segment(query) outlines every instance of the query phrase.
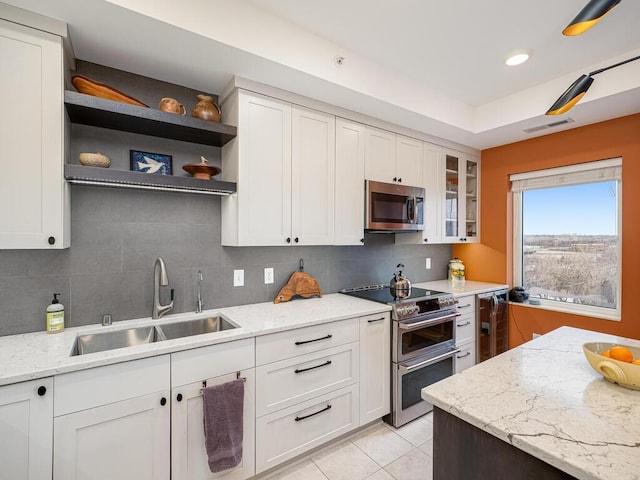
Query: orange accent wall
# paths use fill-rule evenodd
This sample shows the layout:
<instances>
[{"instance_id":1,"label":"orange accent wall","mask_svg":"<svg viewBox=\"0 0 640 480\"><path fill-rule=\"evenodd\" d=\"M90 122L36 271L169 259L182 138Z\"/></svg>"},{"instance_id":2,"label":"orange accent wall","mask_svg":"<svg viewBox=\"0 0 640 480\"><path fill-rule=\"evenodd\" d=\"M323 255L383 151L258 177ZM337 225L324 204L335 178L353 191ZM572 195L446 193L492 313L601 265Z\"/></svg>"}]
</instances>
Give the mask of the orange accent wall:
<instances>
[{"instance_id":1,"label":"orange accent wall","mask_svg":"<svg viewBox=\"0 0 640 480\"><path fill-rule=\"evenodd\" d=\"M640 292L640 187L640 113L625 117L489 149L482 151L481 168L481 244L455 245L452 253L464 261L467 279L508 284L512 287L512 219L509 175L519 173L610 158L623 157L622 171L622 318L620 322L563 313L512 304L510 308L510 348L532 339L532 333L546 333L561 326L569 326L640 339L640 308L635 303Z\"/></svg>"}]
</instances>

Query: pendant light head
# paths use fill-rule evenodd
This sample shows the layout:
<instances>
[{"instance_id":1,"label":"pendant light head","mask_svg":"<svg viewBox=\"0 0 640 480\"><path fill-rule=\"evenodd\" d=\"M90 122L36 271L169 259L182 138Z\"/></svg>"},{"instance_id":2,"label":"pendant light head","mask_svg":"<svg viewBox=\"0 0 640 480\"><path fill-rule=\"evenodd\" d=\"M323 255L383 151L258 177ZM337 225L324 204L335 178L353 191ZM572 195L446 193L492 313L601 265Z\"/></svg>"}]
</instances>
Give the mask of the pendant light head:
<instances>
[{"instance_id":1,"label":"pendant light head","mask_svg":"<svg viewBox=\"0 0 640 480\"><path fill-rule=\"evenodd\" d=\"M566 28L563 30L562 34L569 36L574 36L585 32L601 19L605 15L610 12L613 8L619 4L621 0L591 0Z\"/></svg>"},{"instance_id":2,"label":"pendant light head","mask_svg":"<svg viewBox=\"0 0 640 480\"><path fill-rule=\"evenodd\" d=\"M558 115L564 113L572 108L585 94L593 82L594 79L589 75L584 74L576 80L558 99L549 109L546 113L546 115Z\"/></svg>"}]
</instances>

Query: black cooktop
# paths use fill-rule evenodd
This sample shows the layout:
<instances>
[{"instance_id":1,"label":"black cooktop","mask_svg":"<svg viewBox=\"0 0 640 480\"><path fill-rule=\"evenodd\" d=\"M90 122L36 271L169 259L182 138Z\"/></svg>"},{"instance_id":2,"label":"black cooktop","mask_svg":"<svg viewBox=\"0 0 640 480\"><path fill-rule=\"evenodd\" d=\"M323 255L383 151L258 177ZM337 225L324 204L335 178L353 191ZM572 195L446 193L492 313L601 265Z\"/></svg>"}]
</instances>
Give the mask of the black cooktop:
<instances>
[{"instance_id":1,"label":"black cooktop","mask_svg":"<svg viewBox=\"0 0 640 480\"><path fill-rule=\"evenodd\" d=\"M443 295L448 295L444 292L422 289L424 288L411 287L410 295L401 299L397 299L392 296L388 285L376 285L368 287L359 287L340 290L341 293L381 303L389 304L393 304L411 301L430 299Z\"/></svg>"}]
</instances>

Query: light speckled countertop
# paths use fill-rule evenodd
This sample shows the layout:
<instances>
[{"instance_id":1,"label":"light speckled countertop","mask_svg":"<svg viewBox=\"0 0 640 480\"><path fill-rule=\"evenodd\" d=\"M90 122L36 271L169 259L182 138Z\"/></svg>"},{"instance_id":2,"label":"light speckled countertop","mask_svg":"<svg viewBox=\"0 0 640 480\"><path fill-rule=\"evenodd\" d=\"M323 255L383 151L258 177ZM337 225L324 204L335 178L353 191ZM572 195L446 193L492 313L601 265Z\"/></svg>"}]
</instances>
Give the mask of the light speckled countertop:
<instances>
[{"instance_id":1,"label":"light speckled countertop","mask_svg":"<svg viewBox=\"0 0 640 480\"><path fill-rule=\"evenodd\" d=\"M456 296L473 295L509 287L505 284L499 284L466 280L460 283L454 282L450 282L447 280L440 280L436 281L417 283L413 285L420 288L431 289L438 291L442 291L454 294Z\"/></svg>"},{"instance_id":2,"label":"light speckled countertop","mask_svg":"<svg viewBox=\"0 0 640 480\"><path fill-rule=\"evenodd\" d=\"M580 479L624 480L640 478L640 391L630 390L608 382L590 367L582 351L582 343L598 341L640 346L640 342L595 332L568 327L563 327L423 389L421 397L447 412Z\"/></svg>"},{"instance_id":3,"label":"light speckled countertop","mask_svg":"<svg viewBox=\"0 0 640 480\"><path fill-rule=\"evenodd\" d=\"M159 321L148 318L115 322L112 326L104 327L100 325L69 328L59 334L40 332L0 337L0 385L4 385L84 369L236 340L312 325L389 311L389 306L339 294L330 294L319 298L303 299L297 298L289 302L277 304L264 303L208 310L200 314L187 313L164 316ZM95 333L147 325L160 325L177 321L207 317L215 314L221 314L241 327L232 330L200 335L72 357L70 353L77 334Z\"/></svg>"}]
</instances>

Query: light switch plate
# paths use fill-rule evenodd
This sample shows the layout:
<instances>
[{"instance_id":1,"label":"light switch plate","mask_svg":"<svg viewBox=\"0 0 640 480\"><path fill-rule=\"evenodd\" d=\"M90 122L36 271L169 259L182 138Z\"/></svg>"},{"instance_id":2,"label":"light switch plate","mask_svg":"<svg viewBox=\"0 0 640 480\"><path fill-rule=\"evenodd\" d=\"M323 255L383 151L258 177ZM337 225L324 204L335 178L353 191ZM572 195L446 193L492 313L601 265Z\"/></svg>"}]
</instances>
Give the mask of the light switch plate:
<instances>
[{"instance_id":1,"label":"light switch plate","mask_svg":"<svg viewBox=\"0 0 640 480\"><path fill-rule=\"evenodd\" d=\"M264 269L264 283L267 284L273 284L274 282L274 268L270 267Z\"/></svg>"},{"instance_id":2,"label":"light switch plate","mask_svg":"<svg viewBox=\"0 0 640 480\"><path fill-rule=\"evenodd\" d=\"M234 270L234 277L233 286L236 287L240 287L244 286L244 272L243 268L238 270Z\"/></svg>"},{"instance_id":3,"label":"light switch plate","mask_svg":"<svg viewBox=\"0 0 640 480\"><path fill-rule=\"evenodd\" d=\"M425 259L425 268L427 269L431 269L431 258L426 257L428 258Z\"/></svg>"}]
</instances>

